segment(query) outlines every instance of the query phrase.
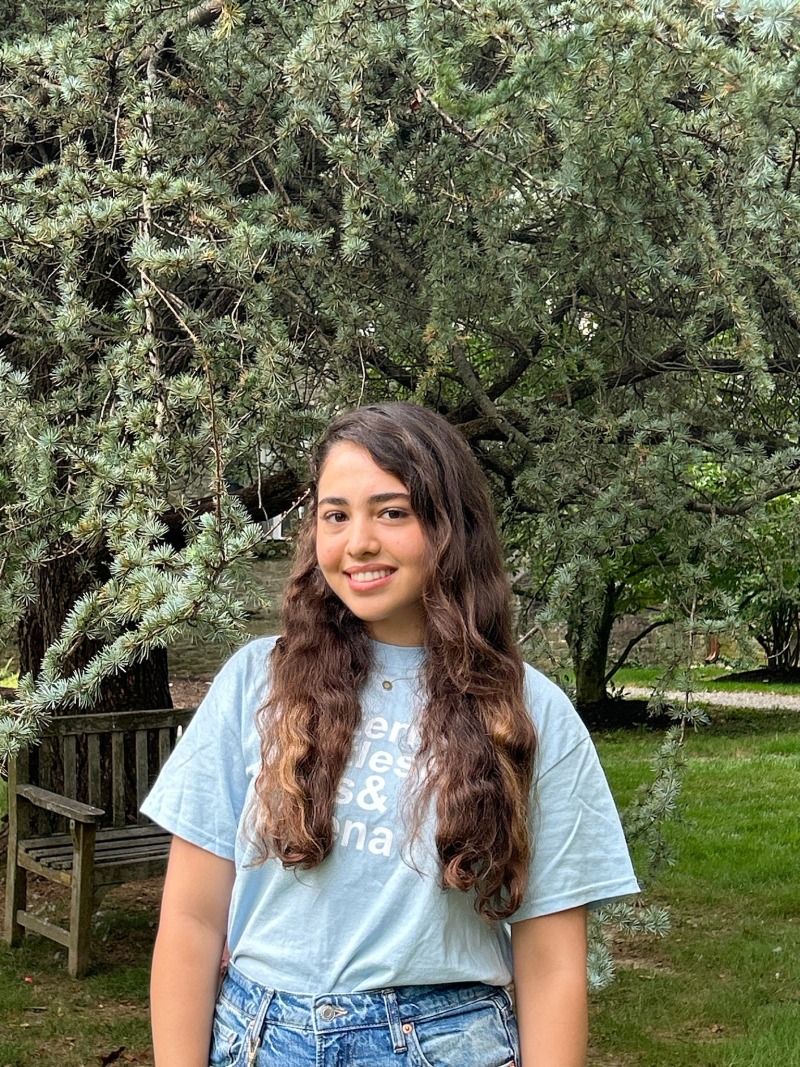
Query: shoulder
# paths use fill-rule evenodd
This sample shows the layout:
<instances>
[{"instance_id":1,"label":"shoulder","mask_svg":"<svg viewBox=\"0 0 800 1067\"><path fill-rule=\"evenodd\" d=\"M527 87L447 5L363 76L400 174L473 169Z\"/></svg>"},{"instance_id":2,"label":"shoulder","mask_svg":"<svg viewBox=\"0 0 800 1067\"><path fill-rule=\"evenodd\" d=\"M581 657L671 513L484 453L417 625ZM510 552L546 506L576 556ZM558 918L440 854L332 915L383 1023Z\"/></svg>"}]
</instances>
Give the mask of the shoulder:
<instances>
[{"instance_id":1,"label":"shoulder","mask_svg":"<svg viewBox=\"0 0 800 1067\"><path fill-rule=\"evenodd\" d=\"M266 698L269 676L269 660L278 638L272 636L251 640L236 651L219 670L201 706L206 715L217 716L227 719L241 716L246 722Z\"/></svg>"},{"instance_id":2,"label":"shoulder","mask_svg":"<svg viewBox=\"0 0 800 1067\"><path fill-rule=\"evenodd\" d=\"M278 640L278 636L267 636L253 639L249 641L232 654L220 669L215 679L215 683L222 679L233 681L239 679L257 681L260 676L264 676L268 673L270 656Z\"/></svg>"},{"instance_id":3,"label":"shoulder","mask_svg":"<svg viewBox=\"0 0 800 1067\"><path fill-rule=\"evenodd\" d=\"M279 639L279 635L273 635L254 638L248 641L232 654L226 662L226 666L235 663L241 664L251 661L259 660L263 662L268 658Z\"/></svg>"},{"instance_id":4,"label":"shoulder","mask_svg":"<svg viewBox=\"0 0 800 1067\"><path fill-rule=\"evenodd\" d=\"M537 734L538 753L537 758L539 775L543 774L581 745L589 740L589 733L569 698L561 688L539 671L525 663L524 697Z\"/></svg>"}]
</instances>

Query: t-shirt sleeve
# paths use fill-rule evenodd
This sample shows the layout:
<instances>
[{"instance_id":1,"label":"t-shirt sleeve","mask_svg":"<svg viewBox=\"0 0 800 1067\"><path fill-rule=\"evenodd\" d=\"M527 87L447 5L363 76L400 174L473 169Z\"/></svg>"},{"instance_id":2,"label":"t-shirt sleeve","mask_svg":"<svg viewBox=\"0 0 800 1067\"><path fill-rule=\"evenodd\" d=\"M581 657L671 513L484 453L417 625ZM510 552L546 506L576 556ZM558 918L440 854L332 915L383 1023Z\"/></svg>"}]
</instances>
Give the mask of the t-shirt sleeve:
<instances>
[{"instance_id":1,"label":"t-shirt sleeve","mask_svg":"<svg viewBox=\"0 0 800 1067\"><path fill-rule=\"evenodd\" d=\"M530 671L527 690L539 736L538 767L531 803L533 850L527 891L521 907L509 919L513 922L582 905L596 907L639 891L617 809L591 738L565 694L542 676Z\"/></svg>"},{"instance_id":2,"label":"t-shirt sleeve","mask_svg":"<svg viewBox=\"0 0 800 1067\"><path fill-rule=\"evenodd\" d=\"M265 695L267 658L275 639L262 639L245 645L223 666L141 807L142 812L163 828L225 859L234 859L236 835L251 775L257 770L259 753L255 714Z\"/></svg>"}]
</instances>

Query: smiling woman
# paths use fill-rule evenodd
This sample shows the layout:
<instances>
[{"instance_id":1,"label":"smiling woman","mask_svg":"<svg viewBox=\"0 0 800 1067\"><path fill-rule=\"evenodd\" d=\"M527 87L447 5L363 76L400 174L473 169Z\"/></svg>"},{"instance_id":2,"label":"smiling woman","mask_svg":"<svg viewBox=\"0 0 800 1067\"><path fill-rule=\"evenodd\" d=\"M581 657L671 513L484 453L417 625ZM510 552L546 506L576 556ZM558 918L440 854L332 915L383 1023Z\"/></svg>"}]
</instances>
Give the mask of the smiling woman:
<instances>
[{"instance_id":1,"label":"smiling woman","mask_svg":"<svg viewBox=\"0 0 800 1067\"><path fill-rule=\"evenodd\" d=\"M320 571L333 592L364 623L370 636L384 643L406 646L420 645L423 637L423 615L422 598L425 574L426 542L420 523L412 509L407 487L395 476L378 466L364 447L342 441L332 448L321 470L318 488L316 550Z\"/></svg>"},{"instance_id":2,"label":"smiling woman","mask_svg":"<svg viewBox=\"0 0 800 1067\"><path fill-rule=\"evenodd\" d=\"M586 1047L586 907L637 891L617 813L588 734L563 693L521 661L512 624L511 597L487 483L464 438L441 417L411 404L385 404L345 413L330 425L311 464L311 498L284 598L282 635L248 644L224 667L146 803L144 811L175 834L154 961L152 1005L157 1067L336 1067L390 1067L474 1067L583 1067ZM218 964L226 936L231 960L215 999ZM505 987L514 978L516 1015Z\"/></svg>"}]
</instances>

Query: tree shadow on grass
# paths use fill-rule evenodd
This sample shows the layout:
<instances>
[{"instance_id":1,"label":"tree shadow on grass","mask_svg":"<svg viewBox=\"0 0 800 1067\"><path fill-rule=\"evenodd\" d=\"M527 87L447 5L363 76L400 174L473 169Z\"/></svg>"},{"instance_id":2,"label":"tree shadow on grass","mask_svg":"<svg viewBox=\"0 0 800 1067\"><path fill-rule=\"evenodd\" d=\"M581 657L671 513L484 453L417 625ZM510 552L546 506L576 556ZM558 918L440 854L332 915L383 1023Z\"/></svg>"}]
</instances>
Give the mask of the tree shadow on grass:
<instances>
[{"instance_id":1,"label":"tree shadow on grass","mask_svg":"<svg viewBox=\"0 0 800 1067\"><path fill-rule=\"evenodd\" d=\"M800 712L790 709L717 706L709 705L707 709L709 721L702 729L716 735L725 736L737 736L765 734L796 733L800 731ZM652 716L648 710L647 701L638 699L620 700L609 699L592 705L583 706L578 709L582 719L591 733L621 730L661 733L676 721L663 712Z\"/></svg>"}]
</instances>

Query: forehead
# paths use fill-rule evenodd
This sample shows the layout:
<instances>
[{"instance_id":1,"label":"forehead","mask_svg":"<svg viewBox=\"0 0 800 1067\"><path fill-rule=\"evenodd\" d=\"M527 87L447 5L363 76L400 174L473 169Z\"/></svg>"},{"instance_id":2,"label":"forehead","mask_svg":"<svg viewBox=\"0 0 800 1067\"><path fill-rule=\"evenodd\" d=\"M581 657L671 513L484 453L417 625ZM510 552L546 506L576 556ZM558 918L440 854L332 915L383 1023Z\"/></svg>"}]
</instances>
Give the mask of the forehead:
<instances>
[{"instance_id":1,"label":"forehead","mask_svg":"<svg viewBox=\"0 0 800 1067\"><path fill-rule=\"evenodd\" d=\"M348 442L339 442L332 447L321 469L318 481L318 500L331 496L348 499L380 493L394 492L407 494L407 488L401 480L375 463L369 452L364 447Z\"/></svg>"}]
</instances>

